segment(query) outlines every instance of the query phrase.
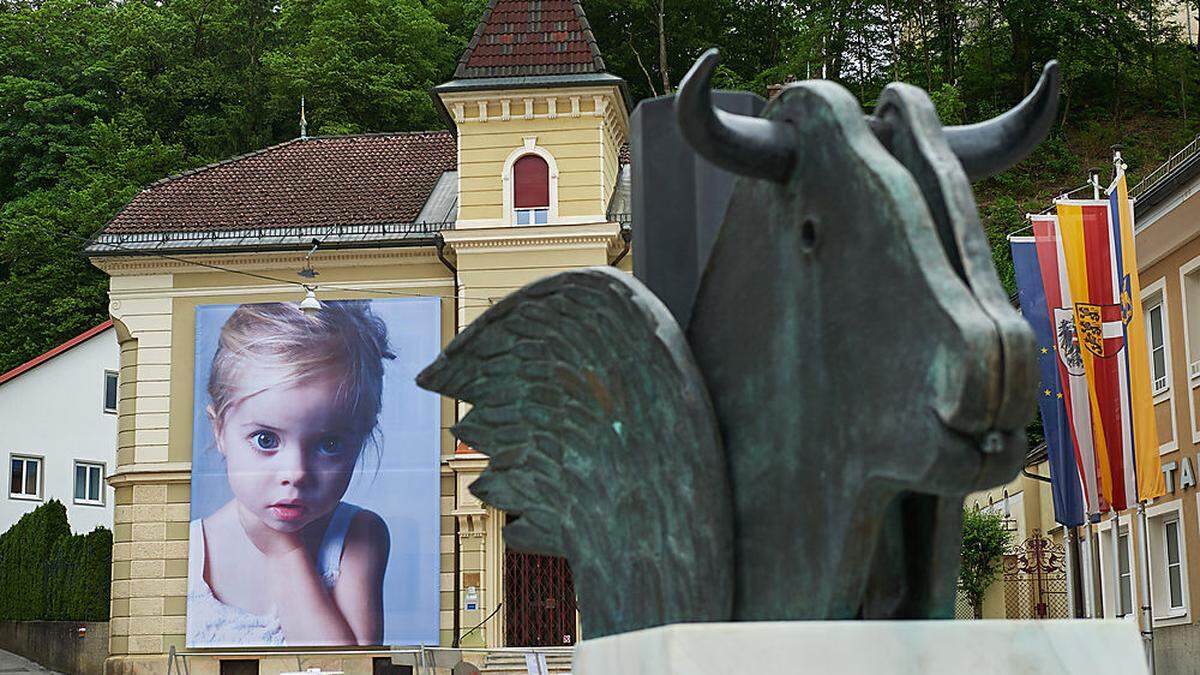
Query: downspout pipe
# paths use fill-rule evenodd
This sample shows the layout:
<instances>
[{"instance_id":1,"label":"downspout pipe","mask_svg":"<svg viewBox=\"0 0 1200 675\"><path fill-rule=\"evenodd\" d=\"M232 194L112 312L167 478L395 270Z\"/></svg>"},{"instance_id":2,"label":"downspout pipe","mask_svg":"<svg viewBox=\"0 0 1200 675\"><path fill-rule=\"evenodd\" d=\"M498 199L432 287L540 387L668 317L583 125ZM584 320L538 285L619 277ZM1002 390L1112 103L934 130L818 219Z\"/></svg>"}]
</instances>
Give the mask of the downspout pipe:
<instances>
[{"instance_id":1,"label":"downspout pipe","mask_svg":"<svg viewBox=\"0 0 1200 675\"><path fill-rule=\"evenodd\" d=\"M453 636L452 647L456 648L460 646L461 618L461 558L460 525L457 515L454 519L453 544L454 576L453 607ZM450 262L445 255L446 243L443 236L439 231L434 238L436 254L439 261L451 272L453 281L453 299L454 329L457 334L459 317L459 284L458 271L455 265ZM455 424L457 423L459 406L456 399L454 407ZM455 484L456 494L458 487L458 480ZM457 493L454 500L457 504Z\"/></svg>"},{"instance_id":2,"label":"downspout pipe","mask_svg":"<svg viewBox=\"0 0 1200 675\"><path fill-rule=\"evenodd\" d=\"M446 243L443 236L439 231L434 237L437 258L452 274L454 278L455 297L454 298L456 327L458 316L458 271L455 265L448 260L445 256L445 249Z\"/></svg>"},{"instance_id":3,"label":"downspout pipe","mask_svg":"<svg viewBox=\"0 0 1200 675\"><path fill-rule=\"evenodd\" d=\"M609 266L617 266L627 255L631 249L632 233L632 228L628 225L623 225L620 231L620 236L624 242L624 246L614 259L609 262Z\"/></svg>"}]
</instances>

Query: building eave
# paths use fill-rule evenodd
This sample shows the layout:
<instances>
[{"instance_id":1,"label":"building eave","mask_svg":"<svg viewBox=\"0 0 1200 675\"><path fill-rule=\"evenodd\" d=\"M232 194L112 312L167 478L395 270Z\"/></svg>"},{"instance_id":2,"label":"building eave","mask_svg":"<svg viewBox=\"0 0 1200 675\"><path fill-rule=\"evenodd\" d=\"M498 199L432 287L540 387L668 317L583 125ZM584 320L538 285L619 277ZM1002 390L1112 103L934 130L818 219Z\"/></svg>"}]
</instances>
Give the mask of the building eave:
<instances>
[{"instance_id":1,"label":"building eave","mask_svg":"<svg viewBox=\"0 0 1200 675\"><path fill-rule=\"evenodd\" d=\"M1135 221L1150 213L1155 207L1169 199L1175 192L1195 178L1200 175L1200 154L1195 154L1188 158L1168 174L1141 192L1137 197L1135 203Z\"/></svg>"},{"instance_id":2,"label":"building eave","mask_svg":"<svg viewBox=\"0 0 1200 675\"><path fill-rule=\"evenodd\" d=\"M342 249L432 246L437 234L452 227L453 222L325 226L303 226L280 228L249 228L240 230L174 231L132 233L99 233L83 250L84 255L95 258L205 253L285 252L307 250L318 240L322 250Z\"/></svg>"}]
</instances>

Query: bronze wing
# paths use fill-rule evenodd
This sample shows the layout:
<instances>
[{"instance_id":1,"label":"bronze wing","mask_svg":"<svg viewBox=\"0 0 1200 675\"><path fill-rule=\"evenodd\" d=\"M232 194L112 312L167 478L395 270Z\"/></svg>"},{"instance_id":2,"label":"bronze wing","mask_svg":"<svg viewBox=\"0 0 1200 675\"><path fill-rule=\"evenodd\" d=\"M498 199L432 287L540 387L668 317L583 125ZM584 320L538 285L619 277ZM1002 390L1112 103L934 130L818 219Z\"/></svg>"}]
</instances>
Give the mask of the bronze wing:
<instances>
[{"instance_id":1,"label":"bronze wing","mask_svg":"<svg viewBox=\"0 0 1200 675\"><path fill-rule=\"evenodd\" d=\"M419 386L473 404L453 431L459 439L491 458L489 466L470 489L482 501L509 514L505 542L514 549L567 557L573 571L584 635L597 637L669 623L729 620L733 590L732 504L721 443L710 400L682 332L664 305L636 279L610 267L564 272L530 284L498 302L461 333L417 379Z\"/></svg>"}]
</instances>

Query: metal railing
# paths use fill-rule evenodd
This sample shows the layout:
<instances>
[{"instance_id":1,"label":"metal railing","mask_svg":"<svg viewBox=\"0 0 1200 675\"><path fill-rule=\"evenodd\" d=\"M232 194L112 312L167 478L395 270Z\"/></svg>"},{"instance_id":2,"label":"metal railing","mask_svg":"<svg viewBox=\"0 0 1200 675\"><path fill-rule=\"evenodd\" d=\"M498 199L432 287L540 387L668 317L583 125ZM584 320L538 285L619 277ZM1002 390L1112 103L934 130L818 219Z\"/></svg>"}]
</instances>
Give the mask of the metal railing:
<instances>
[{"instance_id":1,"label":"metal railing","mask_svg":"<svg viewBox=\"0 0 1200 675\"><path fill-rule=\"evenodd\" d=\"M1199 135L1174 154L1164 163L1149 173L1130 190L1130 196L1136 198L1164 179L1190 159L1200 153L1200 135Z\"/></svg>"}]
</instances>

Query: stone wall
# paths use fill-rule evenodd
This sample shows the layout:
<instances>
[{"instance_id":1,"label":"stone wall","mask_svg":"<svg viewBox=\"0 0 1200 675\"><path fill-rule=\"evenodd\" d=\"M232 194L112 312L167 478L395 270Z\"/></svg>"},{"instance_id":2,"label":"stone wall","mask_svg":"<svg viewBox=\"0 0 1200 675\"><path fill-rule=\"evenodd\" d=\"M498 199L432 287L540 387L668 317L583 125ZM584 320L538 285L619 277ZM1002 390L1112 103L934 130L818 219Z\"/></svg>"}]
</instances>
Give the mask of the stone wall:
<instances>
[{"instance_id":1,"label":"stone wall","mask_svg":"<svg viewBox=\"0 0 1200 675\"><path fill-rule=\"evenodd\" d=\"M36 662L49 669L70 675L103 675L106 658L108 654L109 624L104 622L30 621L0 621L0 648L17 654ZM86 629L85 635L80 638L78 630L82 627Z\"/></svg>"}]
</instances>

